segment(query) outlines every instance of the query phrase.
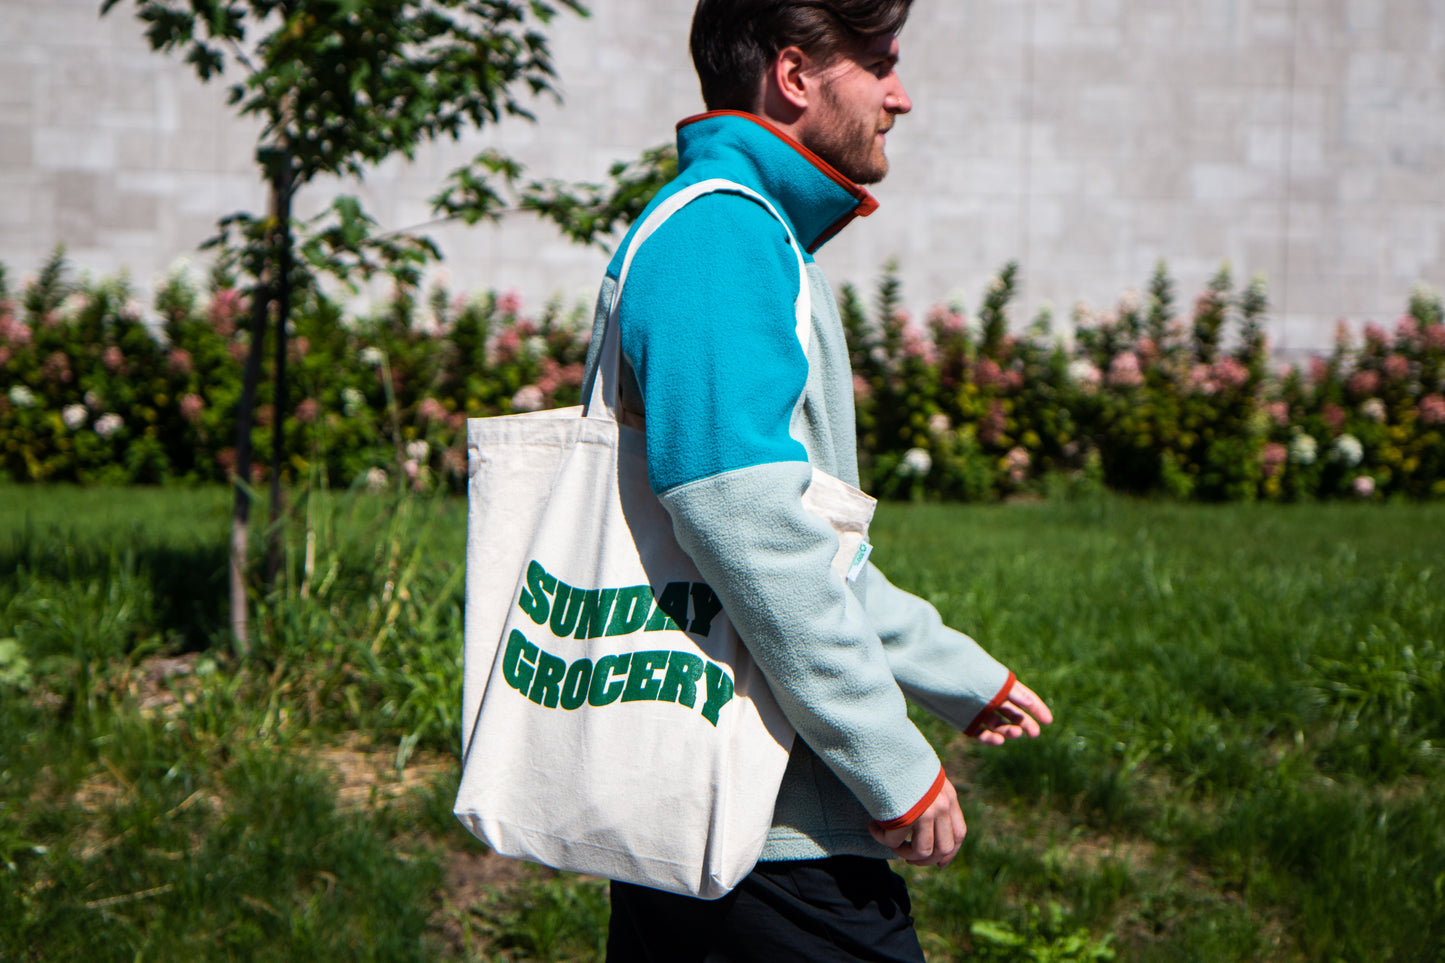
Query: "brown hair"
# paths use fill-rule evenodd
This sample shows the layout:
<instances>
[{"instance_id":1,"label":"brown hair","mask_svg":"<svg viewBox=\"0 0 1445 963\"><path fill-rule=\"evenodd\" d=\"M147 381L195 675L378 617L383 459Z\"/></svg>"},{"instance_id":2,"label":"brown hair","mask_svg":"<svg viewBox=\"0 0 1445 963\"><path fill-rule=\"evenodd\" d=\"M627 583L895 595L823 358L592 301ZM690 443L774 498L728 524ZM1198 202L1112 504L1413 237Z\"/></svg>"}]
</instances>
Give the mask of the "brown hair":
<instances>
[{"instance_id":1,"label":"brown hair","mask_svg":"<svg viewBox=\"0 0 1445 963\"><path fill-rule=\"evenodd\" d=\"M826 64L882 35L898 33L907 19L912 0L699 0L692 23L689 45L707 109L753 110L759 93L761 77L780 50L793 45Z\"/></svg>"}]
</instances>

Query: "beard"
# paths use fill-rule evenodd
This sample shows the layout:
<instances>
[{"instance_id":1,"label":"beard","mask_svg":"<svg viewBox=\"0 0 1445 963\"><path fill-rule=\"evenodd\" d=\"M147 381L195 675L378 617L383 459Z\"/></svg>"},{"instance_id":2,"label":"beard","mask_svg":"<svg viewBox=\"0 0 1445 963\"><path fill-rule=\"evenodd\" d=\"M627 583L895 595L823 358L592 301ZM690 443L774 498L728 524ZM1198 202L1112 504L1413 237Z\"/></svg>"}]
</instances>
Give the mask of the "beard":
<instances>
[{"instance_id":1,"label":"beard","mask_svg":"<svg viewBox=\"0 0 1445 963\"><path fill-rule=\"evenodd\" d=\"M880 127L876 114L850 115L829 84L821 88L821 98L825 113L820 123L815 125L803 144L855 184L864 185L878 183L888 173L889 165L882 147L877 143L876 136L880 130L891 129L893 119L890 114L886 127Z\"/></svg>"}]
</instances>

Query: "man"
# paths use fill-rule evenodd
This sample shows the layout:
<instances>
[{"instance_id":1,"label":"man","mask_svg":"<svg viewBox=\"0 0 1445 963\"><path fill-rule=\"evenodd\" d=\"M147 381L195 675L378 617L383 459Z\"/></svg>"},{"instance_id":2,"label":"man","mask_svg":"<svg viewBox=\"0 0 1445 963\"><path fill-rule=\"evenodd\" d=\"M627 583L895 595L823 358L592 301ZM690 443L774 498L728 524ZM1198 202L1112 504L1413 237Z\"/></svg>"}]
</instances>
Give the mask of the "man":
<instances>
[{"instance_id":1,"label":"man","mask_svg":"<svg viewBox=\"0 0 1445 963\"><path fill-rule=\"evenodd\" d=\"M679 174L653 204L702 179L724 178L766 197L776 211L739 192L705 193L674 214L634 254L618 313L624 357L622 406L645 415L650 483L672 518L677 538L716 592L797 733L759 867L725 898L711 903L614 882L608 959L618 961L922 960L903 884L886 859L945 867L958 851L966 828L956 795L934 751L906 716L905 695L989 745L1038 731L1051 717L1047 706L969 638L943 625L934 607L893 587L871 563L850 583L832 570L837 535L801 503L814 467L857 485L851 374L835 299L811 252L877 202L858 184L878 182L887 172L886 134L911 105L897 74L898 38L912 0L700 0L692 26L691 49L709 112L679 124ZM801 281L789 230L805 251L812 330L801 340L793 310ZM603 279L594 344L599 344L621 266L621 253Z\"/></svg>"}]
</instances>

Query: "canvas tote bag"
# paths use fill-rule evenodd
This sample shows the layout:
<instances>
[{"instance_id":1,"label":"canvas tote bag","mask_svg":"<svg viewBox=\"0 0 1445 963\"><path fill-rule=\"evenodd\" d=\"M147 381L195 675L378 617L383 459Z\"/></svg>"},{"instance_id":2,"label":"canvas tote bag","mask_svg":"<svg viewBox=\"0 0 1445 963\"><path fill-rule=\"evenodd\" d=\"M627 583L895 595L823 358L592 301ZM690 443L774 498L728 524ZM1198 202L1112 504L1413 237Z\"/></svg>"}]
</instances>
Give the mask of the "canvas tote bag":
<instances>
[{"instance_id":1,"label":"canvas tote bag","mask_svg":"<svg viewBox=\"0 0 1445 963\"><path fill-rule=\"evenodd\" d=\"M765 840L794 733L713 592L674 538L670 518L648 486L644 432L619 422L620 342L616 312L633 254L668 217L700 194L723 189L762 198L741 185L714 179L681 191L655 210L637 231L624 261L586 407L468 420L469 483L462 736L463 773L454 813L496 852L564 869L707 898L723 896L754 866ZM835 567L842 573L861 567L874 499L816 469L804 505L833 524L841 539ZM797 329L806 351L810 322L809 288L796 240L800 277Z\"/></svg>"}]
</instances>

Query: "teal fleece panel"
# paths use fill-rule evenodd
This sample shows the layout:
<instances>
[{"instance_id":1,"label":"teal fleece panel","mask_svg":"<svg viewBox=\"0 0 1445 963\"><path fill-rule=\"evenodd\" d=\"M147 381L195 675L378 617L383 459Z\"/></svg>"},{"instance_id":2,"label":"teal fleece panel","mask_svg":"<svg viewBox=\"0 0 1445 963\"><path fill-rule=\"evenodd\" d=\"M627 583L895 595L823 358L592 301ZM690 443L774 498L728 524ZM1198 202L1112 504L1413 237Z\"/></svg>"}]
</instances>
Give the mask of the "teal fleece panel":
<instances>
[{"instance_id":1,"label":"teal fleece panel","mask_svg":"<svg viewBox=\"0 0 1445 963\"><path fill-rule=\"evenodd\" d=\"M812 465L854 485L858 481L851 373L836 303L822 271L805 255L813 322L806 358L798 342L793 307L799 284L797 262L780 224L761 204L741 194L706 194L672 216L635 254L618 309L624 359L621 401L624 410L645 413L650 479L672 519L676 535L720 598L799 735L789 760L763 860L810 858L846 853L888 857L867 831L868 819L890 820L908 811L927 793L938 773L938 758L906 715L905 692L961 728L971 722L1002 687L1008 673L967 637L943 626L933 606L895 588L869 565L857 584L846 584L830 567L838 542L829 526L801 507ZM853 210L858 200L777 136L745 118L713 116L679 129L680 177L660 193L654 205L684 185L719 176L755 189L771 200L806 247ZM593 350L600 344L629 235L604 278L594 325Z\"/></svg>"},{"instance_id":2,"label":"teal fleece panel","mask_svg":"<svg viewBox=\"0 0 1445 963\"><path fill-rule=\"evenodd\" d=\"M763 464L808 461L805 446L789 434L790 421L808 376L807 360L797 337L793 306L799 287L797 262L782 224L756 201L734 194L714 193L695 199L661 226L636 253L622 295L622 349L635 374L646 405L649 481L659 494L703 477Z\"/></svg>"}]
</instances>

